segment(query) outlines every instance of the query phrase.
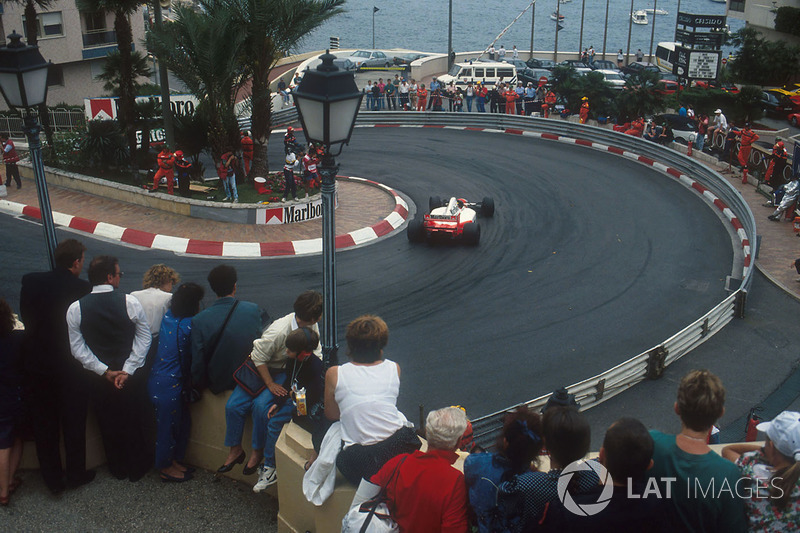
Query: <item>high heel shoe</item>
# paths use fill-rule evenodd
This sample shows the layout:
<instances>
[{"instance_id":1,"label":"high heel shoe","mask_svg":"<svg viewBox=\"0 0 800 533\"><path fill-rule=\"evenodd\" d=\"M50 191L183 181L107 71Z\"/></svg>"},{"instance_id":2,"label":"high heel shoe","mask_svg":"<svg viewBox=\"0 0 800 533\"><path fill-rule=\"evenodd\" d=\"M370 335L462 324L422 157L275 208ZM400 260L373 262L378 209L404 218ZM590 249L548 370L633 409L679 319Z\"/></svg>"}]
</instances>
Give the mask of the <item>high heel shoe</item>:
<instances>
[{"instance_id":1,"label":"high heel shoe","mask_svg":"<svg viewBox=\"0 0 800 533\"><path fill-rule=\"evenodd\" d=\"M233 462L222 465L217 471L219 473L226 473L231 471L236 464L240 464L244 462L246 455L243 450L236 458Z\"/></svg>"},{"instance_id":2,"label":"high heel shoe","mask_svg":"<svg viewBox=\"0 0 800 533\"><path fill-rule=\"evenodd\" d=\"M259 468L261 465L261 459L257 464L251 467L246 465L244 466L243 470L243 474L246 475L251 475L255 473Z\"/></svg>"}]
</instances>

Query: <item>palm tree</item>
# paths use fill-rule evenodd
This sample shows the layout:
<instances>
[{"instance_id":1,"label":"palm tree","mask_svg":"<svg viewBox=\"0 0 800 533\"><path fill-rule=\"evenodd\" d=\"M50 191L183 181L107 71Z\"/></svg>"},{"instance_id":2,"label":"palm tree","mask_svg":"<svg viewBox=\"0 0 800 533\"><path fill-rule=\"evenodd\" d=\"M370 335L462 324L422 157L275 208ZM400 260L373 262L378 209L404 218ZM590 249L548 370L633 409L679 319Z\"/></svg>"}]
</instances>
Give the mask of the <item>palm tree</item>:
<instances>
[{"instance_id":1,"label":"palm tree","mask_svg":"<svg viewBox=\"0 0 800 533\"><path fill-rule=\"evenodd\" d=\"M270 72L280 58L299 43L307 34L333 16L343 12L344 0L199 0L211 17L221 11L232 13L246 37L244 53L242 58L246 75L251 78L251 100L252 136L254 140L254 155L251 175L266 176L268 171L267 145L271 128L271 97L269 87Z\"/></svg>"},{"instance_id":2,"label":"palm tree","mask_svg":"<svg viewBox=\"0 0 800 533\"><path fill-rule=\"evenodd\" d=\"M208 136L213 156L218 157L228 148L234 147L239 138L234 113L235 95L244 79L241 59L245 36L238 24L238 20L229 12L220 9L212 13L198 13L189 8L177 7L175 20L164 24L160 29L152 28L148 34L148 46L201 102L201 106L208 119Z\"/></svg>"},{"instance_id":3,"label":"palm tree","mask_svg":"<svg viewBox=\"0 0 800 533\"><path fill-rule=\"evenodd\" d=\"M101 75L97 75L97 79L104 82L104 89L109 92L112 96L120 96L121 92L122 77L122 58L118 49L108 53ZM134 94L138 94L139 89L144 85L136 81L140 78L150 78L152 75L152 71L145 56L140 52L136 51L131 54L131 67L132 73Z\"/></svg>"},{"instance_id":4,"label":"palm tree","mask_svg":"<svg viewBox=\"0 0 800 533\"><path fill-rule=\"evenodd\" d=\"M136 94L134 84L132 61L133 36L129 17L136 12L143 3L142 0L76 0L76 5L80 12L110 12L114 14L114 26L119 54L119 120L123 126L130 151L131 161L135 164L136 147L135 126L136 117L135 102Z\"/></svg>"}]
</instances>

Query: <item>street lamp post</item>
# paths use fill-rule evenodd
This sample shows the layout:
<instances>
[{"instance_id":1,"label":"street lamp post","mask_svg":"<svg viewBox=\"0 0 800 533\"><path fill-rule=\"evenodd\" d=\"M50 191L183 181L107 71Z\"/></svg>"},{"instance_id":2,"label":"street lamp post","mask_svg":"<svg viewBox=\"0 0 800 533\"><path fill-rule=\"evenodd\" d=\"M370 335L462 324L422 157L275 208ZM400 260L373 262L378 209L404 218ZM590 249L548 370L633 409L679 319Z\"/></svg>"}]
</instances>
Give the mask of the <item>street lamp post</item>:
<instances>
[{"instance_id":1,"label":"street lamp post","mask_svg":"<svg viewBox=\"0 0 800 533\"><path fill-rule=\"evenodd\" d=\"M357 87L353 73L340 70L333 62L335 57L327 51L319 58L323 61L316 69L307 71L293 95L307 142L323 145L324 151L319 169L322 177L321 191L323 212L322 244L323 250L323 308L322 327L323 361L326 368L336 364L338 348L337 337L335 251L335 179L338 169L335 159L341 152L343 146L349 142L363 95Z\"/></svg>"},{"instance_id":2,"label":"street lamp post","mask_svg":"<svg viewBox=\"0 0 800 533\"><path fill-rule=\"evenodd\" d=\"M45 104L47 93L47 78L49 66L35 45L26 45L21 42L22 36L13 31L7 45L0 47L0 91L9 107L19 109L23 115L23 129L28 139L48 257L51 269L55 268L55 251L57 241L44 171L40 137L41 127L29 109Z\"/></svg>"}]
</instances>

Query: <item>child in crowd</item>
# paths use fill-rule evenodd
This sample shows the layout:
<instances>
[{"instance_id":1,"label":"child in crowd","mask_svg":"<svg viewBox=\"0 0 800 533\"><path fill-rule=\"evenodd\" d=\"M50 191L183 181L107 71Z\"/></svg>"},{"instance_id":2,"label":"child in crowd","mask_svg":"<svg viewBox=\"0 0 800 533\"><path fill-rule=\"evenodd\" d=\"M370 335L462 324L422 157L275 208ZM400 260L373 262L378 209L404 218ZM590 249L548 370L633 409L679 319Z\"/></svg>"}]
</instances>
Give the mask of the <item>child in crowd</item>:
<instances>
[{"instance_id":1,"label":"child in crowd","mask_svg":"<svg viewBox=\"0 0 800 533\"><path fill-rule=\"evenodd\" d=\"M265 444L265 457L272 457L272 465L266 461L253 491L258 493L277 482L277 474L274 462L274 447L283 426L295 416L304 421L321 412L321 406L324 388L323 374L324 370L322 360L312 354L319 344L319 334L306 326L293 330L285 340L287 361L282 386L285 390L290 391L291 399L289 395L276 397L267 414L267 440ZM314 428L308 428L314 433Z\"/></svg>"},{"instance_id":2,"label":"child in crowd","mask_svg":"<svg viewBox=\"0 0 800 533\"><path fill-rule=\"evenodd\" d=\"M784 411L771 421L759 423L757 430L767 433L763 448L756 444L744 443L729 445L723 448L722 456L738 464L742 474L748 481L747 490L750 496L745 501L750 531L788 532L796 531L800 521L800 412Z\"/></svg>"}]
</instances>

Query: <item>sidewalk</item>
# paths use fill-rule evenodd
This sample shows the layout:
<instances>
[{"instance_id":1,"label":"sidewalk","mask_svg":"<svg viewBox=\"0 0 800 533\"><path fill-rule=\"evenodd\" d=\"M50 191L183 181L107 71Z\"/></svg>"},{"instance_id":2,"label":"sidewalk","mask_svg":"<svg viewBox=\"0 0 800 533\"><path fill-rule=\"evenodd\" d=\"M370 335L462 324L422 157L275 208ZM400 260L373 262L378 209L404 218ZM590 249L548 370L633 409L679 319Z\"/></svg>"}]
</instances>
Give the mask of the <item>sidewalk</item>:
<instances>
[{"instance_id":1,"label":"sidewalk","mask_svg":"<svg viewBox=\"0 0 800 533\"><path fill-rule=\"evenodd\" d=\"M748 184L741 184L741 171L734 167L730 170L727 164L722 164L714 157L704 153L698 157L695 150L695 157L718 172L730 182L745 199L754 215L758 234L761 238L761 244L756 261L756 267L771 281L795 298L800 299L800 285L797 281L799 277L793 266L794 260L800 256L800 235L794 232L792 222L784 220L774 222L767 219L776 208L763 205L767 202L767 197L756 189L757 181L751 174L748 178Z\"/></svg>"}]
</instances>

